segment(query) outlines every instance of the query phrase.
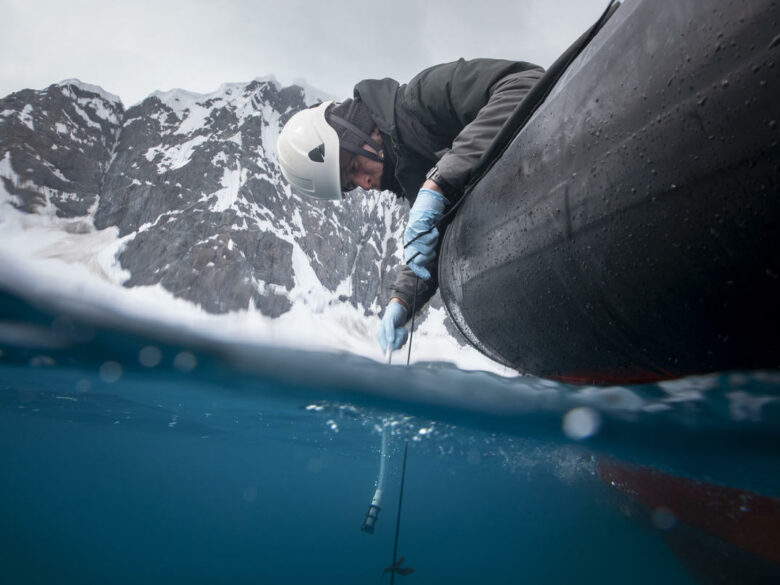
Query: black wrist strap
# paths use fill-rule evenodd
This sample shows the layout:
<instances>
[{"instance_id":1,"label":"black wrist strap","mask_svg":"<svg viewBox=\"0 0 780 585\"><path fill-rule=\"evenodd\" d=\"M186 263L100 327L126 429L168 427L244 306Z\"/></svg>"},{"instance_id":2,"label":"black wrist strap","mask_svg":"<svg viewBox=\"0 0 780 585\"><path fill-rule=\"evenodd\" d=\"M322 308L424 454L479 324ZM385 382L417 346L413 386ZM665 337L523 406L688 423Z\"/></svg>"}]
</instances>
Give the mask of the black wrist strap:
<instances>
[{"instance_id":1,"label":"black wrist strap","mask_svg":"<svg viewBox=\"0 0 780 585\"><path fill-rule=\"evenodd\" d=\"M435 166L426 174L426 179L435 182L441 189L444 196L449 199L449 197L454 190L452 186L442 177L437 166Z\"/></svg>"}]
</instances>

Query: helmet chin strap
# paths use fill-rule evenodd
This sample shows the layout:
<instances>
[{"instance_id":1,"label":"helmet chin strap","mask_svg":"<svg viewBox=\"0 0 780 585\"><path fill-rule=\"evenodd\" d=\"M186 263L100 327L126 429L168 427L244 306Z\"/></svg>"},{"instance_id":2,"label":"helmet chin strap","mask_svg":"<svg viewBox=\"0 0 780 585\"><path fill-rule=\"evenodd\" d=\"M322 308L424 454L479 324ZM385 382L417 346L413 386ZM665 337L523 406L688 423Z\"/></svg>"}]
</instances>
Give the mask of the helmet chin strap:
<instances>
[{"instance_id":1,"label":"helmet chin strap","mask_svg":"<svg viewBox=\"0 0 780 585\"><path fill-rule=\"evenodd\" d=\"M383 147L361 129L345 119L335 115L331 114L327 116L329 122L334 123L350 131L364 140L364 142L376 150L376 153L367 150L350 144L341 143L340 148L354 154L368 158L377 162L384 162L385 156Z\"/></svg>"}]
</instances>

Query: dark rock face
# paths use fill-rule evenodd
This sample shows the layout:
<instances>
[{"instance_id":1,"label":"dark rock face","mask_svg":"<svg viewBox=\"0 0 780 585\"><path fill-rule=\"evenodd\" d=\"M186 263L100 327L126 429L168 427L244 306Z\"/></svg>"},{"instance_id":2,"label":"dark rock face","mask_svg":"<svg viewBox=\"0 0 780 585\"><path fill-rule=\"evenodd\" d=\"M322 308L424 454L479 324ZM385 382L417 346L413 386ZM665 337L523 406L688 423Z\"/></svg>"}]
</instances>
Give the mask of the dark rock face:
<instances>
[{"instance_id":1,"label":"dark rock face","mask_svg":"<svg viewBox=\"0 0 780 585\"><path fill-rule=\"evenodd\" d=\"M254 307L272 318L287 312L296 298L318 294L325 303L348 302L368 315L380 313L388 300L400 252L400 238L406 211L390 193L354 194L339 204L303 200L290 193L278 169L275 156L276 136L289 117L312 102L300 86L279 88L276 83L256 80L248 84L225 85L212 95L198 96L178 90L155 94L126 111L118 99L79 82L56 84L42 91L25 90L0 100L0 178L15 207L29 214L53 209L59 217L91 219L97 229L115 228L124 240L118 259L130 276L123 284L128 287L159 284L178 297L191 301L209 312L220 313Z\"/></svg>"},{"instance_id":2,"label":"dark rock face","mask_svg":"<svg viewBox=\"0 0 780 585\"><path fill-rule=\"evenodd\" d=\"M124 110L120 101L113 102L76 84L64 83L51 86L43 91L24 90L10 95L0 101L0 161L6 158L16 175L16 180L2 176L2 187L15 198L14 205L25 212L34 213L50 205L59 217L77 217L86 215L96 202L101 190L101 184L111 161L112 149L119 131Z\"/></svg>"}]
</instances>

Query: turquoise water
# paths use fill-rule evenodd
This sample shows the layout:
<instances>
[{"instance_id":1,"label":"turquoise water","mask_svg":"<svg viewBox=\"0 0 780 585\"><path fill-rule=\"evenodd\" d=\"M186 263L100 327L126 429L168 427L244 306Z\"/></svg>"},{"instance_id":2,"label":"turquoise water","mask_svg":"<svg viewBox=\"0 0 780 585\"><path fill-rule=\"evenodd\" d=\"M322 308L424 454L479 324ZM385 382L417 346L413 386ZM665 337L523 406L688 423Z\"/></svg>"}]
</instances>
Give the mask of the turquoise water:
<instances>
[{"instance_id":1,"label":"turquoise water","mask_svg":"<svg viewBox=\"0 0 780 585\"><path fill-rule=\"evenodd\" d=\"M215 342L161 326L31 304L10 292L2 295L0 338L0 583L389 583L398 508L403 448L409 446L397 553L415 573L394 577L396 583L767 583L778 578L780 375L776 372L726 373L658 386L583 389L526 377L509 380L439 364L390 367L354 357ZM360 530L376 487L383 427L389 434L385 493L374 535Z\"/></svg>"}]
</instances>

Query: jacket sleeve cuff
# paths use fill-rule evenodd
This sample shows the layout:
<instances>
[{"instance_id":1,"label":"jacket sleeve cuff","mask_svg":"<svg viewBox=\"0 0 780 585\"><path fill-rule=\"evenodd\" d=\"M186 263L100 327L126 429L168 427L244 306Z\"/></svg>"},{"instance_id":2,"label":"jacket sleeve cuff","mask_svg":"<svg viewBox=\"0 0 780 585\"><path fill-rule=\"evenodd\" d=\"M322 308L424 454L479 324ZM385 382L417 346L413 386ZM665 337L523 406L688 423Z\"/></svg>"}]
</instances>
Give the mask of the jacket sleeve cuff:
<instances>
[{"instance_id":1,"label":"jacket sleeve cuff","mask_svg":"<svg viewBox=\"0 0 780 585\"><path fill-rule=\"evenodd\" d=\"M403 299L398 296L393 296L390 300L388 304L394 302L396 302L400 304L409 312L411 311L411 308L406 300Z\"/></svg>"},{"instance_id":2,"label":"jacket sleeve cuff","mask_svg":"<svg viewBox=\"0 0 780 585\"><path fill-rule=\"evenodd\" d=\"M446 203L449 203L449 198L455 193L455 189L450 181L442 174L438 165L432 167L426 175L426 179L433 182L438 186L442 193Z\"/></svg>"}]
</instances>

